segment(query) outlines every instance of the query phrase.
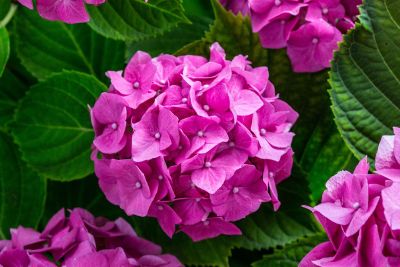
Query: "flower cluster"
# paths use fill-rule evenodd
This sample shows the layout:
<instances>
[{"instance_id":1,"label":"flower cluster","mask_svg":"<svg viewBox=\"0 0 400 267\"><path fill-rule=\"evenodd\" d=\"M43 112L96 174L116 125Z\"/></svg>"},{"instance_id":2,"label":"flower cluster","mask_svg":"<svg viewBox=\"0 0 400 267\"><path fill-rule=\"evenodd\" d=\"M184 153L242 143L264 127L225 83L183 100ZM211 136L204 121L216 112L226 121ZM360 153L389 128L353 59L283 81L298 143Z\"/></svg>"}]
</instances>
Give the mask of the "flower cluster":
<instances>
[{"instance_id":1,"label":"flower cluster","mask_svg":"<svg viewBox=\"0 0 400 267\"><path fill-rule=\"evenodd\" d=\"M377 171L373 174L368 174L369 166L367 160L363 159L356 168L353 174L346 171L340 172L329 180L326 185L327 188L322 197L322 203L310 209L322 225L330 240L315 247L300 263L299 267L326 266L358 266L391 267L400 266L400 132L400 128L394 128L395 136L384 136L379 146L375 162Z\"/></svg>"},{"instance_id":2,"label":"flower cluster","mask_svg":"<svg viewBox=\"0 0 400 267\"><path fill-rule=\"evenodd\" d=\"M251 19L253 31L258 33L263 47L275 49L287 47L287 53L291 61L294 72L316 72L321 70L330 66L330 62L333 57L333 53L338 47L338 42L342 41L342 34L354 27L354 23L359 12L357 6L361 4L362 0L250 0L221 0L222 5L236 13L249 14Z\"/></svg>"},{"instance_id":3,"label":"flower cluster","mask_svg":"<svg viewBox=\"0 0 400 267\"><path fill-rule=\"evenodd\" d=\"M222 234L235 235L242 233L232 222L239 220L256 211L262 202L271 201L276 209L279 205L276 185L290 175L293 153L291 146L293 135L290 130L298 115L288 104L279 99L272 84L268 79L268 69L264 67L252 68L246 57L239 55L231 60L227 60L223 49L216 43L211 46L210 60L200 56L189 55L177 57L165 54L154 58L143 52L136 52L124 71L110 71L106 74L111 80L109 91L101 94L91 111L92 122L95 132L93 159L100 186L109 201L121 207L129 215L156 217L166 234L171 237L174 233L176 225L194 240L209 238Z\"/></svg>"},{"instance_id":4,"label":"flower cluster","mask_svg":"<svg viewBox=\"0 0 400 267\"><path fill-rule=\"evenodd\" d=\"M88 22L90 19L84 4L97 5L103 4L106 0L47 0L36 0L36 7L40 16L48 20L55 21L62 21L69 24L82 23ZM30 9L34 9L33 0L16 0L21 4Z\"/></svg>"},{"instance_id":5,"label":"flower cluster","mask_svg":"<svg viewBox=\"0 0 400 267\"><path fill-rule=\"evenodd\" d=\"M114 221L110 221L102 217L95 218L92 214L82 208L76 208L70 211L70 216L66 217L63 209L56 213L49 221L46 227L41 233L29 228L20 227L11 230L11 240L0 240L0 266L39 267L50 267L63 266L68 267L91 266L123 266L130 267L149 266L160 267L179 267L183 266L174 256L167 254L161 254L161 247L147 240L138 237L130 225L121 218Z\"/></svg>"}]
</instances>

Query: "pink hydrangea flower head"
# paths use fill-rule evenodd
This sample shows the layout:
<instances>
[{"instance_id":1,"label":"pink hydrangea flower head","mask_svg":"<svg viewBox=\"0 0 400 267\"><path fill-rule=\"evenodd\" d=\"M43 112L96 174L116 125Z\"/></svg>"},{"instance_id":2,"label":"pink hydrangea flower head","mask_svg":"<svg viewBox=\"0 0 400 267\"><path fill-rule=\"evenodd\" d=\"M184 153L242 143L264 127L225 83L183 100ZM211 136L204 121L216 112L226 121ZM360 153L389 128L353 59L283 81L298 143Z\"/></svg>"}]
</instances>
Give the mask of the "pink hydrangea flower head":
<instances>
[{"instance_id":1,"label":"pink hydrangea flower head","mask_svg":"<svg viewBox=\"0 0 400 267\"><path fill-rule=\"evenodd\" d=\"M125 266L129 267L152 266L179 267L183 266L178 259L169 254L161 254L161 247L147 240L138 237L132 227L122 218L112 221L102 217L95 217L89 212L83 209L77 208L69 211L68 218L63 209L56 213L49 221L43 232L39 233L29 228L25 228L21 226L16 229L11 229L12 241L2 241L2 247L0 247L0 262L2 266L36 267L77 266Z\"/></svg>"},{"instance_id":2,"label":"pink hydrangea flower head","mask_svg":"<svg viewBox=\"0 0 400 267\"><path fill-rule=\"evenodd\" d=\"M322 203L310 209L321 224L328 235L329 240L317 246L303 258L299 266L303 267L324 266L363 266L394 267L400 265L400 200L399 195L400 185L395 174L399 168L397 156L398 152L398 142L399 132L398 128L394 128L394 135L382 137L376 157L376 174L368 174L369 166L366 159L361 160L353 174L343 171L332 177L326 184L327 188L322 197Z\"/></svg>"},{"instance_id":3,"label":"pink hydrangea flower head","mask_svg":"<svg viewBox=\"0 0 400 267\"><path fill-rule=\"evenodd\" d=\"M82 23L87 23L90 19L89 15L86 10L85 4L98 5L103 4L106 0L73 0L75 1L67 0L36 0L36 7L41 17L53 21L62 21L69 24ZM33 0L18 0L19 3L30 9L34 9Z\"/></svg>"},{"instance_id":4,"label":"pink hydrangea flower head","mask_svg":"<svg viewBox=\"0 0 400 267\"><path fill-rule=\"evenodd\" d=\"M102 94L91 111L92 121L95 132L92 157L101 188L110 202L121 207L128 215L154 217L168 236L172 237L177 227L196 241L224 234L231 235L240 234L240 230L232 223L253 213L265 202L271 202L276 210L279 206L277 185L290 176L293 159L291 145L294 134L290 130L299 116L288 104L280 100L268 78L268 69L264 67L253 68L245 56L239 55L228 61L222 47L217 42L210 47L210 59L191 55L176 57L164 54L154 58L143 52L136 52L124 71L107 71L111 84L108 92Z\"/></svg>"}]
</instances>

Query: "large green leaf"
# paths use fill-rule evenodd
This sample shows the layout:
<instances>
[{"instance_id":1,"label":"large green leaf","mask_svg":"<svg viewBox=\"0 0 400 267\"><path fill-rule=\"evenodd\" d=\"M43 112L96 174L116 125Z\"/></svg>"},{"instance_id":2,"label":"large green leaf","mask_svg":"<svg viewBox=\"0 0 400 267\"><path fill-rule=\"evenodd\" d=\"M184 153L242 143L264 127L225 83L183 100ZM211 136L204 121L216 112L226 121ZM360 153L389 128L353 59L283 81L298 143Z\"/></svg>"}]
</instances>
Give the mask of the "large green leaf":
<instances>
[{"instance_id":1,"label":"large green leaf","mask_svg":"<svg viewBox=\"0 0 400 267\"><path fill-rule=\"evenodd\" d=\"M184 14L181 0L151 0L147 3L142 0L109 0L101 6L89 6L88 8L91 18L89 25L96 31L109 38L124 40L139 40L157 35L167 31L179 23L190 23Z\"/></svg>"},{"instance_id":2,"label":"large green leaf","mask_svg":"<svg viewBox=\"0 0 400 267\"><path fill-rule=\"evenodd\" d=\"M11 5L11 0L0 0L0 22L5 18L10 9Z\"/></svg>"},{"instance_id":3,"label":"large green leaf","mask_svg":"<svg viewBox=\"0 0 400 267\"><path fill-rule=\"evenodd\" d=\"M10 51L10 43L8 33L6 28L4 27L0 27L0 77L2 76L4 69L9 57Z\"/></svg>"},{"instance_id":4,"label":"large green leaf","mask_svg":"<svg viewBox=\"0 0 400 267\"><path fill-rule=\"evenodd\" d=\"M123 68L125 45L123 42L107 39L93 32L88 26L83 24L69 25L59 22L52 22L40 18L36 11L32 11L27 9L21 9L16 18L17 49L18 55L21 59L24 66L36 77L40 80L45 79L55 73L65 70L72 70L84 72L95 75L103 81L107 80L104 74L107 70L119 69Z\"/></svg>"},{"instance_id":5,"label":"large green leaf","mask_svg":"<svg viewBox=\"0 0 400 267\"><path fill-rule=\"evenodd\" d=\"M0 129L6 130L7 124L13 120L14 112L17 106L18 102L24 95L28 88L26 84L10 69L6 68L4 74L0 79Z\"/></svg>"},{"instance_id":6,"label":"large green leaf","mask_svg":"<svg viewBox=\"0 0 400 267\"><path fill-rule=\"evenodd\" d=\"M253 263L252 266L255 267L297 267L302 258L313 248L320 243L326 240L326 237L322 234L318 233L301 239L286 246L281 249L275 250L272 254L264 256L263 259Z\"/></svg>"},{"instance_id":7,"label":"large green leaf","mask_svg":"<svg viewBox=\"0 0 400 267\"><path fill-rule=\"evenodd\" d=\"M20 154L16 146L7 134L0 132L0 220L0 238L4 239L9 237L9 228L21 225L28 227L36 227L41 217L43 212L46 194L46 180L41 178L30 169L21 161Z\"/></svg>"},{"instance_id":8,"label":"large green leaf","mask_svg":"<svg viewBox=\"0 0 400 267\"><path fill-rule=\"evenodd\" d=\"M330 83L332 88L330 92L333 104L333 109L338 127L342 135L349 147L358 158L368 155L370 159L374 158L381 135L392 133L392 127L400 124L400 2L396 0L366 0L363 7L363 25L359 25L345 37L345 41L335 55L332 67ZM370 19L365 19L367 14Z\"/></svg>"},{"instance_id":9,"label":"large green leaf","mask_svg":"<svg viewBox=\"0 0 400 267\"><path fill-rule=\"evenodd\" d=\"M82 178L93 172L93 165L90 159L91 143L93 139L93 132L89 116L88 105L92 105L101 92L106 90L106 86L93 77L86 74L75 72L64 72L55 75L31 88L21 102L15 116L16 121L12 126L12 131L16 141L22 151L23 157L28 163L33 168L43 176L52 179L65 181Z\"/></svg>"}]
</instances>

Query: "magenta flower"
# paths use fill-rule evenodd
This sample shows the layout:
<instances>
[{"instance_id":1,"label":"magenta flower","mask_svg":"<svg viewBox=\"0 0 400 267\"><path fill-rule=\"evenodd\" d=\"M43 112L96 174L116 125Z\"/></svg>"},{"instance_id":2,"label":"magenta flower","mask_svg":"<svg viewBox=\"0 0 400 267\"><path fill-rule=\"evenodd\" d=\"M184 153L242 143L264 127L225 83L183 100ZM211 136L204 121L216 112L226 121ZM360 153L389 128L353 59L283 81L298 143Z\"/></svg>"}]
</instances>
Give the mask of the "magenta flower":
<instances>
[{"instance_id":1,"label":"magenta flower","mask_svg":"<svg viewBox=\"0 0 400 267\"><path fill-rule=\"evenodd\" d=\"M206 153L212 149L220 143L228 141L228 135L224 129L214 120L197 116L194 116L184 119L180 122L180 127L187 136L191 141L191 147L188 153L190 155L194 153L200 153L198 154Z\"/></svg>"},{"instance_id":2,"label":"magenta flower","mask_svg":"<svg viewBox=\"0 0 400 267\"><path fill-rule=\"evenodd\" d=\"M252 165L243 165L243 167L237 171L235 173L215 194L211 195L211 200L214 212L219 216L223 217L229 221L237 221L258 210L262 202L268 201L270 198L267 192L267 188L264 182L260 179L261 173Z\"/></svg>"},{"instance_id":3,"label":"magenta flower","mask_svg":"<svg viewBox=\"0 0 400 267\"><path fill-rule=\"evenodd\" d=\"M104 4L105 0L78 0L74 1L66 0L36 0L36 6L40 16L48 20L55 21L62 21L69 24L82 23L89 22L90 18L85 8L85 4L96 5ZM33 0L18 0L19 3L30 9L34 9Z\"/></svg>"},{"instance_id":4,"label":"magenta flower","mask_svg":"<svg viewBox=\"0 0 400 267\"><path fill-rule=\"evenodd\" d=\"M108 93L102 93L91 112L92 123L94 126L96 137L93 143L97 148L101 152L109 154L115 153L121 150L126 145L127 137L125 133L126 129L127 111L127 105L123 98L117 95Z\"/></svg>"},{"instance_id":5,"label":"magenta flower","mask_svg":"<svg viewBox=\"0 0 400 267\"><path fill-rule=\"evenodd\" d=\"M108 92L103 94L91 112L95 135L92 157L101 188L109 201L123 209L128 215L145 216L156 218L164 232L171 238L177 229L186 233L195 241L214 237L221 234L234 235L240 234L240 230L231 222L244 218L257 210L263 202L272 202L275 210L280 206L277 185L290 176L293 160L291 145L294 134L289 131L299 116L288 104L279 99L272 84L268 79L268 69L264 67L253 68L245 56L239 55L230 60L226 60L225 51L216 43L210 47L210 59L191 55L176 57L164 54L154 58L143 52L136 52L124 71L107 71L111 84ZM93 255L101 261L105 261L106 255ZM163 261L159 257L146 260Z\"/></svg>"},{"instance_id":6,"label":"magenta flower","mask_svg":"<svg viewBox=\"0 0 400 267\"><path fill-rule=\"evenodd\" d=\"M163 156L166 150L172 147L177 148L179 141L179 136L178 119L170 110L160 107L155 109L147 111L139 122L133 125L132 146L132 159L137 162L140 162Z\"/></svg>"},{"instance_id":7,"label":"magenta flower","mask_svg":"<svg viewBox=\"0 0 400 267\"><path fill-rule=\"evenodd\" d=\"M392 181L394 171L398 166L397 156L398 152L397 140L399 135L398 128L394 128L395 136L383 136L376 157L377 174L368 174L369 166L365 158L360 162L353 174L345 171L340 172L329 180L326 185L327 189L322 196L322 203L313 208L310 208L327 233L329 241L321 244L316 247L304 257L299 266L303 267L326 266L363 266L394 267L400 265L400 238L399 234L400 226L400 200L399 196L400 184L396 181ZM384 175L380 175L380 170L384 170Z\"/></svg>"},{"instance_id":8,"label":"magenta flower","mask_svg":"<svg viewBox=\"0 0 400 267\"><path fill-rule=\"evenodd\" d=\"M328 190L324 192L322 199L323 203L320 204L313 208L313 212L318 212L329 220L340 225L345 226L345 235L350 236L359 231L373 213L378 204L379 197L369 198L369 186L367 174L368 174L369 166L365 157L358 165L353 174L344 171L340 172L329 180L326 185Z\"/></svg>"},{"instance_id":9,"label":"magenta flower","mask_svg":"<svg viewBox=\"0 0 400 267\"><path fill-rule=\"evenodd\" d=\"M218 146L207 153L197 155L192 158L187 160L182 163L182 173L191 173L191 179L194 184L199 188L211 194L215 193L223 184L226 180L231 178L235 171L239 169L244 162L241 162L239 158L235 157L235 155L227 153L227 151L223 151L217 154Z\"/></svg>"},{"instance_id":10,"label":"magenta flower","mask_svg":"<svg viewBox=\"0 0 400 267\"><path fill-rule=\"evenodd\" d=\"M260 149L257 154L257 157L270 160L279 161L282 156L289 150L294 134L287 131L287 128L292 126L290 122L282 123L284 121L289 121L290 111L281 112L277 112L272 104L266 102L262 108L257 111L253 116L251 127L252 132L254 133L260 145ZM270 118L266 120L265 118Z\"/></svg>"},{"instance_id":11,"label":"magenta flower","mask_svg":"<svg viewBox=\"0 0 400 267\"><path fill-rule=\"evenodd\" d=\"M321 70L330 66L330 62L333 57L333 51L338 49L338 43L343 40L340 31L322 19L320 19L303 25L297 30L292 33L288 41L287 50L288 55L292 63L293 70L297 72L315 72Z\"/></svg>"},{"instance_id":12,"label":"magenta flower","mask_svg":"<svg viewBox=\"0 0 400 267\"><path fill-rule=\"evenodd\" d=\"M128 64L122 77L122 72L108 71L107 74L111 81L111 91L115 90L118 93L122 95L131 108L136 109L143 103L153 97L156 93L151 87L152 83L151 82L156 73L156 67L151 60L151 58L146 52L137 52Z\"/></svg>"},{"instance_id":13,"label":"magenta flower","mask_svg":"<svg viewBox=\"0 0 400 267\"><path fill-rule=\"evenodd\" d=\"M114 221L110 221L102 217L95 218L92 214L83 209L76 208L68 212L70 217L66 217L63 209L56 213L49 221L43 232L39 233L31 229L20 227L16 229L11 229L12 241L0 241L0 262L1 266L40 267L71 266L125 266L130 267L143 266L152 266L179 267L183 266L175 257L169 254L161 254L161 248L150 241L140 238L126 221L120 218Z\"/></svg>"},{"instance_id":14,"label":"magenta flower","mask_svg":"<svg viewBox=\"0 0 400 267\"><path fill-rule=\"evenodd\" d=\"M202 221L197 223L198 224L183 226L182 231L191 237L193 241L198 241L202 240L206 238L212 238L218 236L222 234L227 235L240 235L241 233L240 229L235 225L224 220L220 218L216 217L217 218L211 218L207 219L207 218Z\"/></svg>"},{"instance_id":15,"label":"magenta flower","mask_svg":"<svg viewBox=\"0 0 400 267\"><path fill-rule=\"evenodd\" d=\"M98 164L96 164L96 174L100 177L99 184L109 201L120 206L129 215L146 216L155 197L158 189L158 181L154 179L154 180L147 181L143 173L132 160L98 160Z\"/></svg>"}]
</instances>

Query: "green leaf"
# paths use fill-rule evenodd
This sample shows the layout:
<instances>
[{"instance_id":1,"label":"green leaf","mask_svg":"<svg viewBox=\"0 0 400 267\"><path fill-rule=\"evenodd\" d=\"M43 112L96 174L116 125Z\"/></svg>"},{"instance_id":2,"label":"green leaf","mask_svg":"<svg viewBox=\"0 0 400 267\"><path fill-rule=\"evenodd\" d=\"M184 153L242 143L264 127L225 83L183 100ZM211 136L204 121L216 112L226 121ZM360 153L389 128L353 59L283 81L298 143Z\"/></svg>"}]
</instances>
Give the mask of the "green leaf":
<instances>
[{"instance_id":1,"label":"green leaf","mask_svg":"<svg viewBox=\"0 0 400 267\"><path fill-rule=\"evenodd\" d=\"M104 74L106 70L121 69L124 63L124 57L125 45L123 42L107 39L93 32L88 26L83 24L69 25L59 22L52 22L40 18L36 11L32 11L27 9L20 9L16 18L17 52L24 66L36 77L40 80L44 80L53 74L65 70L72 70L79 71L95 75L103 81L107 80Z\"/></svg>"},{"instance_id":2,"label":"green leaf","mask_svg":"<svg viewBox=\"0 0 400 267\"><path fill-rule=\"evenodd\" d=\"M368 22L363 21L368 30L361 25L357 25L356 29L350 32L346 37L339 50L335 55L332 67L330 83L332 88L331 95L336 122L342 136L353 153L359 158L369 155L371 162L375 155L381 136L392 133L392 127L400 125L400 11L400 2L395 0L384 0L380 1L366 0L362 8L369 18Z\"/></svg>"},{"instance_id":3,"label":"green leaf","mask_svg":"<svg viewBox=\"0 0 400 267\"><path fill-rule=\"evenodd\" d=\"M42 223L44 227L50 218L59 210L62 208L71 209L78 207L83 208L88 210L96 216L101 216L113 220L124 215L123 211L109 202L105 197L98 185L98 179L93 175L91 175L84 179L68 182L48 181L48 190L44 215L43 214Z\"/></svg>"},{"instance_id":4,"label":"green leaf","mask_svg":"<svg viewBox=\"0 0 400 267\"><path fill-rule=\"evenodd\" d=\"M40 177L25 165L21 160L20 154L16 146L7 134L0 132L0 209L0 238L4 239L9 237L9 228L13 228L22 225L26 227L36 227L42 215L44 207L46 192L46 180Z\"/></svg>"},{"instance_id":5,"label":"green leaf","mask_svg":"<svg viewBox=\"0 0 400 267\"><path fill-rule=\"evenodd\" d=\"M317 120L317 122L308 140L300 159L300 164L302 168L307 174L307 178L309 182L309 186L313 203L318 203L325 188L325 184L327 180L341 170L349 169L353 169L357 163L357 161L351 152L346 146L337 130L330 110L327 110L328 114L321 114Z\"/></svg>"},{"instance_id":6,"label":"green leaf","mask_svg":"<svg viewBox=\"0 0 400 267\"><path fill-rule=\"evenodd\" d=\"M121 40L133 40L137 41L145 38L152 37L165 32L176 26L179 23L189 23L188 19L185 17L181 1L179 0L150 0L148 4L141 0L109 0L101 6L87 6L91 17L89 24L93 29L106 37Z\"/></svg>"},{"instance_id":7,"label":"green leaf","mask_svg":"<svg viewBox=\"0 0 400 267\"><path fill-rule=\"evenodd\" d=\"M0 21L2 21L7 14L10 9L11 5L11 1L9 0L0 0Z\"/></svg>"},{"instance_id":8,"label":"green leaf","mask_svg":"<svg viewBox=\"0 0 400 267\"><path fill-rule=\"evenodd\" d=\"M304 238L290 244L284 247L283 249L275 250L273 254L264 256L263 259L253 263L252 266L255 267L297 267L302 258L318 244L325 241L326 237L322 234L318 233Z\"/></svg>"},{"instance_id":9,"label":"green leaf","mask_svg":"<svg viewBox=\"0 0 400 267\"><path fill-rule=\"evenodd\" d=\"M193 16L189 16L189 17L193 24L182 24L168 32L167 32L160 36L154 37L139 41L128 42L127 49L126 57L129 58L133 55L133 53L139 50L145 51L149 53L153 56L157 56L162 53L168 53L172 54L174 53L183 46L203 37L204 33L208 30L212 20L208 18L204 17Z\"/></svg>"},{"instance_id":10,"label":"green leaf","mask_svg":"<svg viewBox=\"0 0 400 267\"><path fill-rule=\"evenodd\" d=\"M8 33L6 28L4 27L0 27L0 77L2 76L4 69L9 57L10 51L10 43Z\"/></svg>"},{"instance_id":11,"label":"green leaf","mask_svg":"<svg viewBox=\"0 0 400 267\"><path fill-rule=\"evenodd\" d=\"M17 106L18 102L25 94L28 88L26 84L10 69L6 68L4 74L0 79L0 129L6 130L7 126L13 119L14 113Z\"/></svg>"},{"instance_id":12,"label":"green leaf","mask_svg":"<svg viewBox=\"0 0 400 267\"><path fill-rule=\"evenodd\" d=\"M93 172L93 165L90 159L91 145L94 136L87 105L93 105L100 93L108 88L92 76L76 72L64 72L55 75L31 88L21 102L15 116L16 121L12 125L12 131L16 141L22 151L23 157L28 163L33 168L43 176L51 179L65 181L83 178Z\"/></svg>"}]
</instances>

